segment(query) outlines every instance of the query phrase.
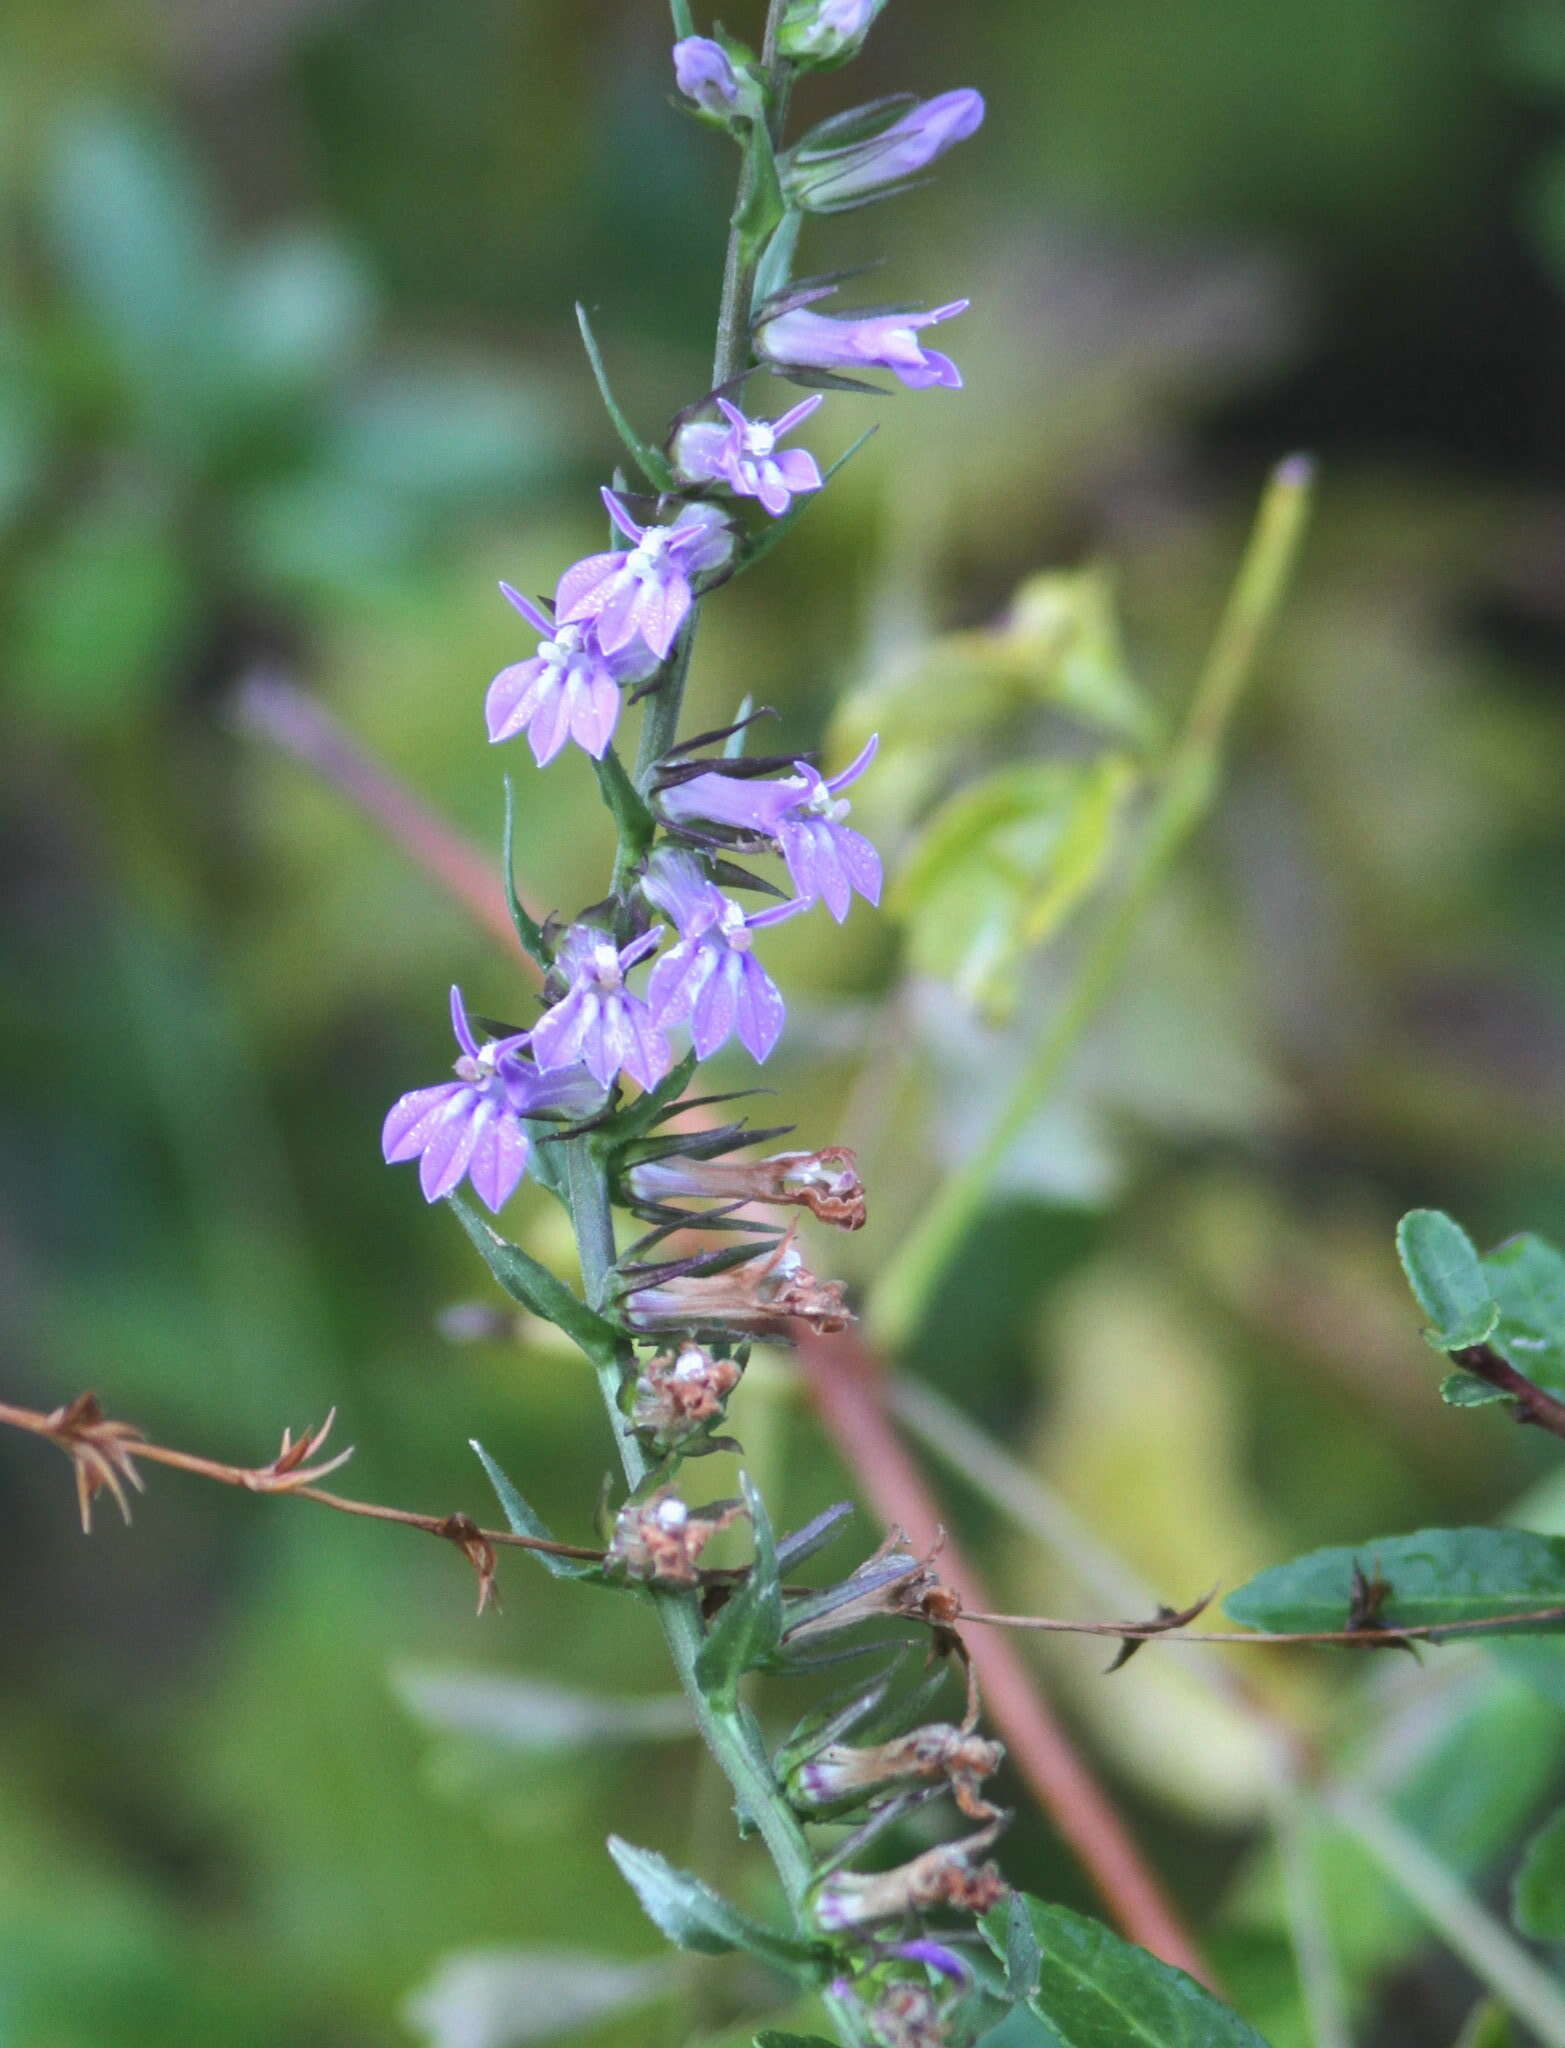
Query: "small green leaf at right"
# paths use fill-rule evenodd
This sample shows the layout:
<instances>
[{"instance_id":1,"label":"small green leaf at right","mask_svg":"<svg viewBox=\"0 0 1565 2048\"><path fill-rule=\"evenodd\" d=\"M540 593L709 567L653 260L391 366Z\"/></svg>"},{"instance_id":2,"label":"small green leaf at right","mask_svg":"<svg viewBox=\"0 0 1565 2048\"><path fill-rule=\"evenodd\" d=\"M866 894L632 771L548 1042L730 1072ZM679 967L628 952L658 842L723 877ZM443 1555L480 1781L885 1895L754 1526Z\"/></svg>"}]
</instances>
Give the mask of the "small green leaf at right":
<instances>
[{"instance_id":1,"label":"small green leaf at right","mask_svg":"<svg viewBox=\"0 0 1565 2048\"><path fill-rule=\"evenodd\" d=\"M1268 1568L1225 1597L1225 1612L1245 1628L1291 1632L1339 1631L1348 1627L1355 1600L1355 1569L1384 1588L1375 1620L1388 1629L1434 1626L1456 1635L1476 1620L1565 1607L1565 1540L1523 1530L1474 1527L1423 1531L1319 1550ZM1565 1622L1537 1622L1536 1633L1559 1632Z\"/></svg>"},{"instance_id":2,"label":"small green leaf at right","mask_svg":"<svg viewBox=\"0 0 1565 2048\"><path fill-rule=\"evenodd\" d=\"M1094 1919L1024 1895L1023 1900L1042 1959L1040 1981L1030 2008L1055 2030L1062 2048L1183 2048L1268 2048L1262 2035L1185 1973L1120 1938ZM1008 1909L996 1908L982 1922L984 1937L996 1954L1005 1957L1010 1937Z\"/></svg>"},{"instance_id":3,"label":"small green leaf at right","mask_svg":"<svg viewBox=\"0 0 1565 2048\"><path fill-rule=\"evenodd\" d=\"M1565 1809L1559 1810L1543 1825L1527 1846L1513 1885L1513 1914L1517 1927L1531 1938L1542 1941L1565 1940Z\"/></svg>"},{"instance_id":4,"label":"small green leaf at right","mask_svg":"<svg viewBox=\"0 0 1565 2048\"><path fill-rule=\"evenodd\" d=\"M1475 1246L1464 1230L1442 1211L1419 1208L1404 1215L1397 1229L1398 1252L1412 1290L1429 1322L1428 1339L1438 1349L1449 1354L1487 1341L1501 1317Z\"/></svg>"}]
</instances>

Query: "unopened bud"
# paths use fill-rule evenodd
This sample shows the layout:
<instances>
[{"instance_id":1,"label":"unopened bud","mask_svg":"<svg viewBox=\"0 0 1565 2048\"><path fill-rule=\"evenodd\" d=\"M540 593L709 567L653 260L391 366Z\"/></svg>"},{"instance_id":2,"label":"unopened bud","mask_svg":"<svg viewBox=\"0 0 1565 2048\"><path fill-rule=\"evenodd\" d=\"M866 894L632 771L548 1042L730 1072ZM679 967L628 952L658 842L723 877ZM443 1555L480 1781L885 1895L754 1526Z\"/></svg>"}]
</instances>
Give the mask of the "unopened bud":
<instances>
[{"instance_id":1,"label":"unopened bud","mask_svg":"<svg viewBox=\"0 0 1565 2048\"><path fill-rule=\"evenodd\" d=\"M975 132L985 117L983 96L971 89L957 89L920 104L892 101L831 118L804 136L781 165L784 189L791 203L808 211L833 212L868 203L888 195L927 168L949 149Z\"/></svg>"},{"instance_id":2,"label":"unopened bud","mask_svg":"<svg viewBox=\"0 0 1565 2048\"><path fill-rule=\"evenodd\" d=\"M848 61L857 54L886 0L788 0L779 28L778 52L796 63L819 69L830 68Z\"/></svg>"},{"instance_id":3,"label":"unopened bud","mask_svg":"<svg viewBox=\"0 0 1565 2048\"><path fill-rule=\"evenodd\" d=\"M706 114L726 123L737 118L753 120L764 111L764 97L759 82L747 71L736 66L722 45L709 37L691 36L676 43L672 52L677 88Z\"/></svg>"}]
</instances>

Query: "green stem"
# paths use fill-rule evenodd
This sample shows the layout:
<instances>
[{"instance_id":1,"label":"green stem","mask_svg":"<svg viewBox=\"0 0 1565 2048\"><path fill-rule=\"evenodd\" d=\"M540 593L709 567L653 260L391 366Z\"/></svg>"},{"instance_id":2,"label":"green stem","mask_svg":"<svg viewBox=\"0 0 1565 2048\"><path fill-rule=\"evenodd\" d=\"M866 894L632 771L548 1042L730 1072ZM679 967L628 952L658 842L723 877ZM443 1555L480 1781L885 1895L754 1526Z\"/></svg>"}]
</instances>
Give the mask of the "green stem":
<instances>
[{"instance_id":1,"label":"green stem","mask_svg":"<svg viewBox=\"0 0 1565 2048\"><path fill-rule=\"evenodd\" d=\"M1162 785L1121 894L1097 930L1065 999L1018 1076L1006 1101L981 1144L945 1183L886 1264L869 1298L868 1319L876 1343L895 1356L919 1326L937 1285L976 1219L994 1179L1020 1132L1043 1108L1083 1035L1116 985L1146 913L1173 863L1210 807L1217 780L1222 740L1296 556L1308 506L1309 468L1293 457L1274 471L1258 514L1250 542L1182 732L1167 762Z\"/></svg>"}]
</instances>

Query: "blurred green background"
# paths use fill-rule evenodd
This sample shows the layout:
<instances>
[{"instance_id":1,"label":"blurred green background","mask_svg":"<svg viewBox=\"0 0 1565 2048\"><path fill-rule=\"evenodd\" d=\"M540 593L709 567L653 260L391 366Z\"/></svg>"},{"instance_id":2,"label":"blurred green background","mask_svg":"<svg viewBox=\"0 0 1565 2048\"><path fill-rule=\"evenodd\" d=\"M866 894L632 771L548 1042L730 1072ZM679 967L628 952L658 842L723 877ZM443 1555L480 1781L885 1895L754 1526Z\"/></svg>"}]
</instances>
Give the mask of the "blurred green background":
<instances>
[{"instance_id":1,"label":"blurred green background","mask_svg":"<svg viewBox=\"0 0 1565 2048\"><path fill-rule=\"evenodd\" d=\"M809 113L899 88L981 87L990 124L907 202L810 230L808 270L888 255L867 297L975 301L949 337L968 389L885 400L880 435L769 566L713 608L697 662L693 716L718 723L746 691L778 708L789 745L819 742L837 697L905 669L931 633L984 627L1032 572L1110 563L1136 702L1169 719L1188 693L1266 466L1299 446L1321 459L1320 513L1214 827L1150 920L1131 978L935 1304L915 1359L1176 1599L1313 1544L1503 1514L1550 1463L1537 1444L1440 1407L1391 1256L1396 1214L1419 1200L1451 1207L1486 1241L1525 1226L1565 1234L1565 696L1565 19L1556 6L1477 0L891 0L863 65L809 88ZM355 814L235 721L236 686L256 670L290 677L487 850L501 818L480 693L520 646L495 578L539 589L599 538L594 493L616 456L575 340L571 301L588 302L623 399L648 428L704 388L730 170L722 144L669 106L666 13L654 0L10 0L0 53L0 945L0 1398L50 1408L88 1386L162 1440L251 1463L334 1404L365 1497L493 1515L467 1440L482 1437L561 1532L584 1539L610 1447L589 1380L548 1344L451 1346L435 1317L485 1287L461 1235L377 1156L385 1105L446 1071L445 987L502 1016L527 1002L512 966ZM507 1563L503 1612L475 1623L461 1561L435 1544L155 1471L130 1531L106 1513L85 1543L55 1454L0 1440L0 2045L498 2043L461 2000L411 2033L409 1999L450 1951L520 1944L651 1959L657 1942L602 1854L610 1826L746 1889L760 1880L686 1744L544 1749L538 1706L503 1696L498 1735L453 1672L487 1670L622 1696L668 1685L646 1618ZM767 1077L806 1143L857 1142L871 1189L870 1228L812 1262L864 1283L964 1140L1070 968L1070 936L1029 966L998 1026L861 906L842 932L816 918L768 946L798 1021ZM1037 1663L1258 2023L1284 2048L1302 2040L1257 1820L1263 1764L1148 1654L1108 1687L1095 1654ZM1333 1731L1399 1730L1379 1766L1425 1834L1488 1888L1565 1763L1558 1707L1455 1651L1419 1670L1281 1664L1263 1681ZM1475 1993L1361 1870L1341 1874L1368 2044L1449 2042ZM608 838L579 754L540 777L516 747L525 878L541 908L597 896ZM787 1522L851 1490L775 1362L748 1382L735 1419ZM715 1969L594 2040L720 2034L768 1990ZM1013 1608L1069 1598L1048 1560L956 1486L948 1506ZM1024 1813L1009 1867L1036 1890L1085 1902L1046 1825ZM831 398L809 435L824 456L858 433L868 401ZM530 1191L512 1218L539 1254L565 1255L560 1220ZM1479 1727L1458 1812L1440 1743Z\"/></svg>"}]
</instances>

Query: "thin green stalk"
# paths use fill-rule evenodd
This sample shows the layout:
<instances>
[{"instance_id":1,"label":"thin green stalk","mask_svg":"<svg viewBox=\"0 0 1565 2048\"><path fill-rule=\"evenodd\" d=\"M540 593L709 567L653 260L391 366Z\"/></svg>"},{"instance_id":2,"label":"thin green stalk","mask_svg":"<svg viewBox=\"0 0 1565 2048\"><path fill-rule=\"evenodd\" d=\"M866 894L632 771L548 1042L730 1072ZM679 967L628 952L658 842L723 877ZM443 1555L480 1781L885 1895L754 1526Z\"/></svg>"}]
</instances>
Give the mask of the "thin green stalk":
<instances>
[{"instance_id":1,"label":"thin green stalk","mask_svg":"<svg viewBox=\"0 0 1565 2048\"><path fill-rule=\"evenodd\" d=\"M1321 1886L1321 1876L1312 1838L1312 1814L1306 1795L1284 1759L1268 1789L1268 1807L1281 1875L1284 1906L1312 2048L1353 2048L1343 1983L1332 1944Z\"/></svg>"},{"instance_id":2,"label":"thin green stalk","mask_svg":"<svg viewBox=\"0 0 1565 2048\"><path fill-rule=\"evenodd\" d=\"M1360 1797L1352 1788L1339 1787L1328 1792L1324 1803L1338 1823L1358 1841L1454 1954L1459 1955L1517 2019L1533 2030L1546 2048L1565 2048L1565 1994L1552 1976L1521 1947L1473 1894L1384 1805Z\"/></svg>"},{"instance_id":3,"label":"thin green stalk","mask_svg":"<svg viewBox=\"0 0 1565 2048\"><path fill-rule=\"evenodd\" d=\"M1173 863L1211 806L1224 735L1294 563L1308 508L1310 467L1297 457L1275 469L1260 507L1249 545L1184 727L1168 760L1159 794L1135 853L1125 886L1092 940L1069 992L1018 1077L1008 1098L981 1144L944 1184L890 1258L871 1292L867 1315L874 1339L893 1356L902 1350L919 1325L935 1289L983 1205L994 1178L1020 1133L1046 1103L1087 1028L1116 986L1145 914Z\"/></svg>"}]
</instances>

